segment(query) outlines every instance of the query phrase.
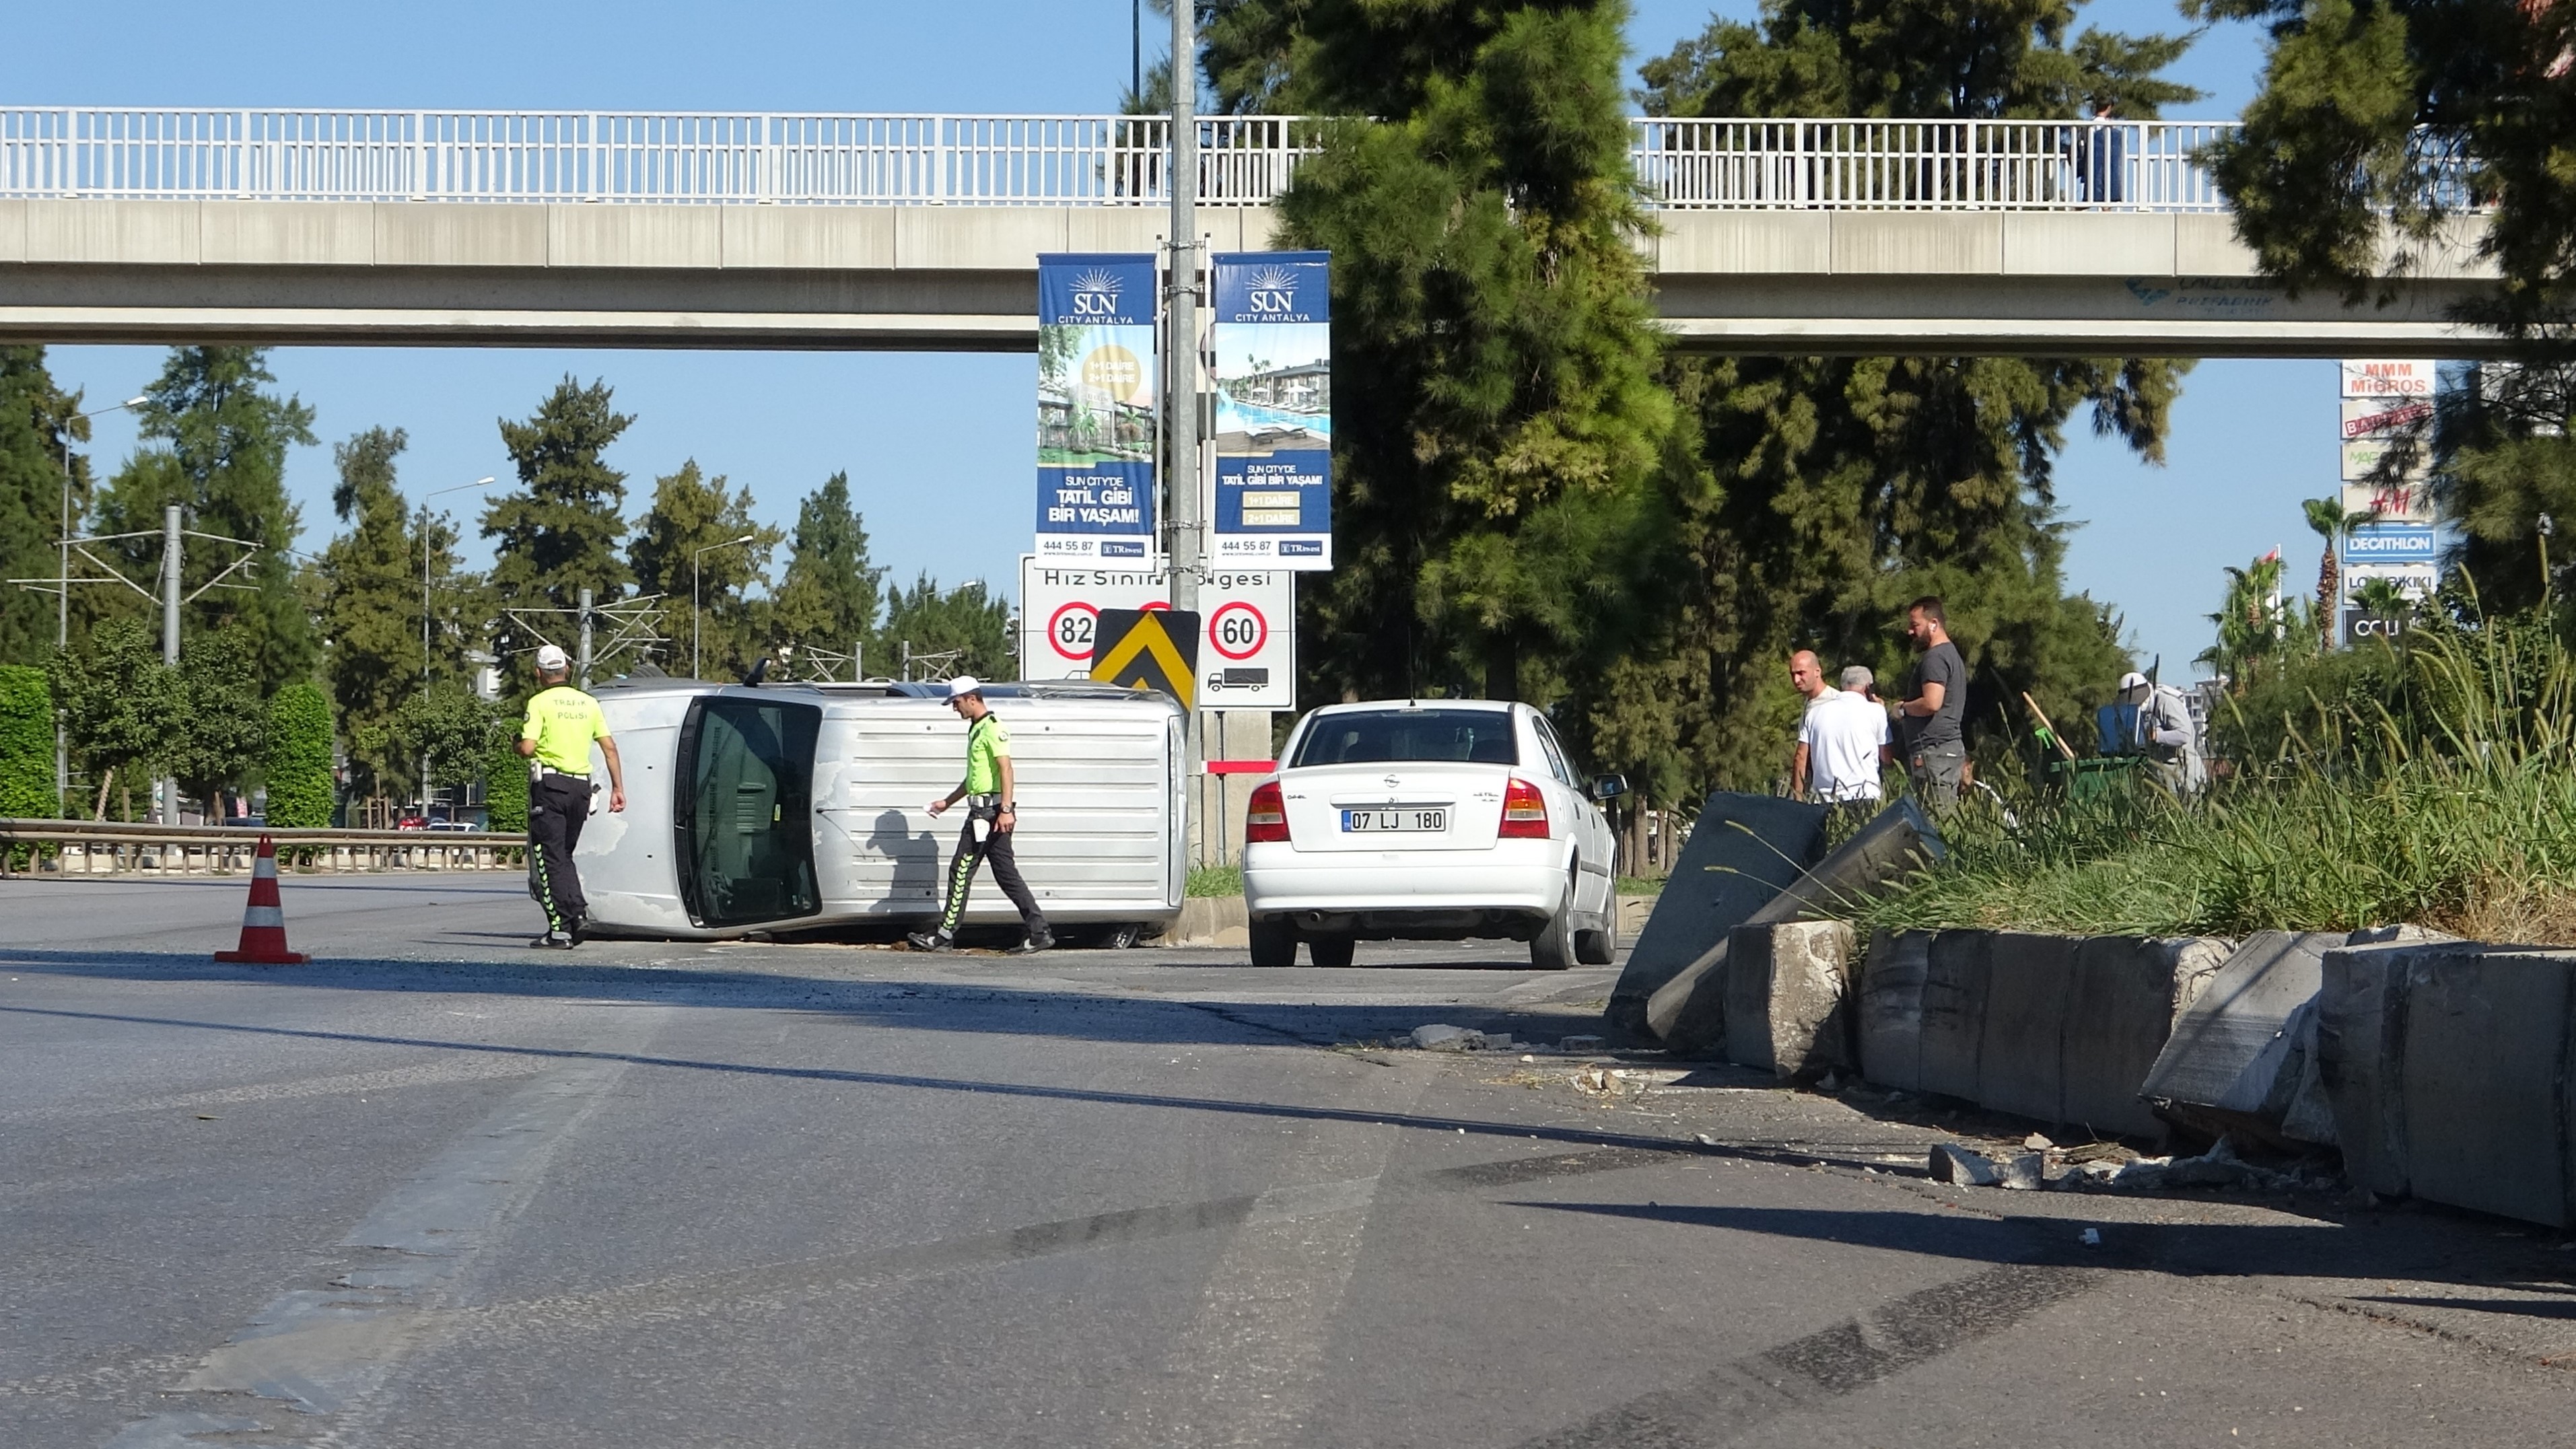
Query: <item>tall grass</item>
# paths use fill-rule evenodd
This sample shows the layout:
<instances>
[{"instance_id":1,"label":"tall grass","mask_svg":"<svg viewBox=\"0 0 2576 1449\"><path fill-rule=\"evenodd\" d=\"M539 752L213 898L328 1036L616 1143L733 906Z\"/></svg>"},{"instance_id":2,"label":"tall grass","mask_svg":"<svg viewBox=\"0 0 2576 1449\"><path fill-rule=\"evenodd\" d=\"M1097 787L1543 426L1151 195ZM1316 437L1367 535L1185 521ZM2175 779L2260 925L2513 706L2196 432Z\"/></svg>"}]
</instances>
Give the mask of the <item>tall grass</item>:
<instances>
[{"instance_id":1,"label":"tall grass","mask_svg":"<svg viewBox=\"0 0 2576 1449\"><path fill-rule=\"evenodd\" d=\"M1948 860L1854 915L1880 928L1979 926L2108 934L2238 934L2267 927L2328 931L2411 921L2481 939L2576 945L2576 663L2544 617L2480 618L2469 609L2419 630L2400 648L2375 643L2282 675L2233 704L2212 731L2237 770L2197 803L2180 803L2141 776L2134 788L2080 803L2009 781L2005 809L1972 802L1947 822Z\"/></svg>"}]
</instances>

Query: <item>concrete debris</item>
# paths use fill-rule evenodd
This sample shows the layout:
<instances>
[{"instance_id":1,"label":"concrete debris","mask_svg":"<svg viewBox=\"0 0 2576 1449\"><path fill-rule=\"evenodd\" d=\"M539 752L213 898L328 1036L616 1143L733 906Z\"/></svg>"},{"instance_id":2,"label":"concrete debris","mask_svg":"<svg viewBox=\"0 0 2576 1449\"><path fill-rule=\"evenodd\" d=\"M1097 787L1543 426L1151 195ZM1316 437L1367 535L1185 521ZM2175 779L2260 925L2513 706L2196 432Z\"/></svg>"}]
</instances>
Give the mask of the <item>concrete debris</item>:
<instances>
[{"instance_id":1,"label":"concrete debris","mask_svg":"<svg viewBox=\"0 0 2576 1449\"><path fill-rule=\"evenodd\" d=\"M2098 1229L2086 1228L2081 1233L2079 1239L2080 1243L2085 1246L2101 1246L2102 1238Z\"/></svg>"},{"instance_id":2,"label":"concrete debris","mask_svg":"<svg viewBox=\"0 0 2576 1449\"><path fill-rule=\"evenodd\" d=\"M1945 1143L1934 1146L1930 1152L1930 1175L1934 1181L1966 1186L1995 1186L2001 1181L2001 1174L1992 1160L1959 1144Z\"/></svg>"},{"instance_id":3,"label":"concrete debris","mask_svg":"<svg viewBox=\"0 0 2576 1449\"><path fill-rule=\"evenodd\" d=\"M1998 1186L2010 1190L2040 1191L2048 1186L2046 1157L2038 1153L2028 1153L2013 1157L2001 1165Z\"/></svg>"},{"instance_id":4,"label":"concrete debris","mask_svg":"<svg viewBox=\"0 0 2576 1449\"><path fill-rule=\"evenodd\" d=\"M1842 1081L1837 1073L1829 1071L1816 1083L1819 1092L1830 1095L1839 1093L1842 1088Z\"/></svg>"},{"instance_id":5,"label":"concrete debris","mask_svg":"<svg viewBox=\"0 0 2576 1449\"><path fill-rule=\"evenodd\" d=\"M2230 1139L2223 1136L2207 1154L2186 1158L2146 1158L2129 1164L2112 1177L2109 1186L2118 1191L2154 1191L2195 1187L2223 1188L2260 1192L2293 1191L2324 1185L2297 1170L2281 1171L2245 1162L2236 1152Z\"/></svg>"},{"instance_id":6,"label":"concrete debris","mask_svg":"<svg viewBox=\"0 0 2576 1449\"><path fill-rule=\"evenodd\" d=\"M2025 1149L2037 1152L2045 1152L2055 1147L2055 1143L2043 1134L2035 1132L2026 1137L2022 1144Z\"/></svg>"},{"instance_id":7,"label":"concrete debris","mask_svg":"<svg viewBox=\"0 0 2576 1449\"><path fill-rule=\"evenodd\" d=\"M1603 1050L1605 1046L1605 1039L1597 1035L1571 1035L1561 1039L1558 1045L1559 1050L1566 1053L1595 1052Z\"/></svg>"},{"instance_id":8,"label":"concrete debris","mask_svg":"<svg viewBox=\"0 0 2576 1449\"><path fill-rule=\"evenodd\" d=\"M1605 1010L1610 1026L1633 1033L1649 1028L1649 1002L1657 991L1696 962L1723 955L1729 933L1798 880L1805 868L1823 854L1826 807L1770 796L1720 792L1709 796L1644 928L1639 933Z\"/></svg>"},{"instance_id":9,"label":"concrete debris","mask_svg":"<svg viewBox=\"0 0 2576 1449\"><path fill-rule=\"evenodd\" d=\"M1481 1034L1448 1024L1428 1024L1415 1028L1410 1037L1411 1042L1415 1047L1428 1050L1461 1051L1470 1050L1481 1045Z\"/></svg>"}]
</instances>

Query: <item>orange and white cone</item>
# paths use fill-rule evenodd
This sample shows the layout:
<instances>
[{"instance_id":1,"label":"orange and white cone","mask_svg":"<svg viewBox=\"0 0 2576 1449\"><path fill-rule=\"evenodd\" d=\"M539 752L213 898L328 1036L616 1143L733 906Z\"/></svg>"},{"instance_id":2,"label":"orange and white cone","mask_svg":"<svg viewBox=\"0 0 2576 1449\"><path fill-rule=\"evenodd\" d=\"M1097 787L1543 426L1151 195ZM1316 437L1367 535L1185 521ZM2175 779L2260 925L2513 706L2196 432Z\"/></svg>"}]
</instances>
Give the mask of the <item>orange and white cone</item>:
<instances>
[{"instance_id":1,"label":"orange and white cone","mask_svg":"<svg viewBox=\"0 0 2576 1449\"><path fill-rule=\"evenodd\" d=\"M307 964L311 956L288 949L272 837L262 834L258 845L248 901L238 949L214 953L217 962L271 965Z\"/></svg>"}]
</instances>

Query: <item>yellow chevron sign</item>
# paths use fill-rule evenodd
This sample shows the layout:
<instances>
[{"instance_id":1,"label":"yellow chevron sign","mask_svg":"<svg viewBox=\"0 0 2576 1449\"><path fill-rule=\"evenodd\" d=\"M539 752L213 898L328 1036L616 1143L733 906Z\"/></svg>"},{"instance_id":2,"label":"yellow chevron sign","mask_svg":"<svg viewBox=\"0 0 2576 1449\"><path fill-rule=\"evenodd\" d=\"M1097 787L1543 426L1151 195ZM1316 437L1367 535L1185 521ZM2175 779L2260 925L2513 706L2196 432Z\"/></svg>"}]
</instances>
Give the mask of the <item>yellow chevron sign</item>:
<instances>
[{"instance_id":1,"label":"yellow chevron sign","mask_svg":"<svg viewBox=\"0 0 2576 1449\"><path fill-rule=\"evenodd\" d=\"M1157 690L1175 699L1186 710L1194 707L1195 671L1201 617L1193 611L1103 609L1098 612L1091 680Z\"/></svg>"}]
</instances>

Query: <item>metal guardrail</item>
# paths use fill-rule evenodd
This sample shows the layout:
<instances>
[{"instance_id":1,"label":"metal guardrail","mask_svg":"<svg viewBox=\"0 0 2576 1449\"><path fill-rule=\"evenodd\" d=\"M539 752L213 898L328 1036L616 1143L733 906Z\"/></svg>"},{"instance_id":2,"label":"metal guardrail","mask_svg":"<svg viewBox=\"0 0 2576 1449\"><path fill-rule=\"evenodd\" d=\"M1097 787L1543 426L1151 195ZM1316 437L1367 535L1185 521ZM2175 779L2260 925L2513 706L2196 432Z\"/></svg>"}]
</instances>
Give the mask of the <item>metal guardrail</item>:
<instances>
[{"instance_id":1,"label":"metal guardrail","mask_svg":"<svg viewBox=\"0 0 2576 1449\"><path fill-rule=\"evenodd\" d=\"M0 819L0 873L194 875L247 873L263 835L274 842L283 868L291 871L482 870L522 868L527 838L524 833L320 829L304 830L138 824L37 819ZM33 847L36 858L21 870L18 847Z\"/></svg>"},{"instance_id":2,"label":"metal guardrail","mask_svg":"<svg viewBox=\"0 0 2576 1449\"><path fill-rule=\"evenodd\" d=\"M0 197L401 201L936 205L1160 206L1166 202L1168 117L1107 115L955 115L25 107L0 107ZM1800 209L2224 211L2225 203L2201 158L2209 144L2237 131L2235 122L1633 118L1632 164L1659 206L1678 209ZM1325 121L1296 116L1219 116L1199 119L1200 201L1213 206L1272 202L1320 141ZM2464 170L2455 156L2422 157L2428 188L2458 197Z\"/></svg>"}]
</instances>

